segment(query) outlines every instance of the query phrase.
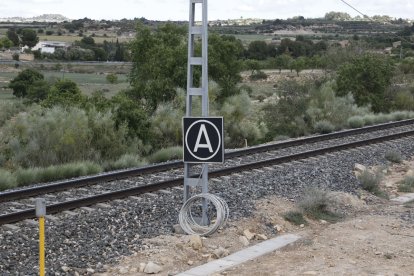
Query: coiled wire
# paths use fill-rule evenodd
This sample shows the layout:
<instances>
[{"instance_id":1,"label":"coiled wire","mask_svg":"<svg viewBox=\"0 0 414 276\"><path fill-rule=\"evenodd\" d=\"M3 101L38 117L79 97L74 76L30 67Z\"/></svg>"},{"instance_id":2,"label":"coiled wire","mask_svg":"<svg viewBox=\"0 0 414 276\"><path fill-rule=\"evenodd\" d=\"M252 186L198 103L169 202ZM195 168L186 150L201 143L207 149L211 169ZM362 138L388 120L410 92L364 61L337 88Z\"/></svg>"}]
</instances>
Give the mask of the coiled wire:
<instances>
[{"instance_id":1,"label":"coiled wire","mask_svg":"<svg viewBox=\"0 0 414 276\"><path fill-rule=\"evenodd\" d=\"M218 228L225 225L227 221L229 214L229 209L227 203L222 198L212 194L207 193L203 193L194 196L190 198L185 202L180 211L179 216L179 223L181 227L186 233L191 235L196 234L202 236L208 236L216 232ZM215 220L213 225L208 225L204 226L196 222L191 211L194 203L200 199L205 199L211 202L214 206L216 210L217 214L216 220Z\"/></svg>"}]
</instances>

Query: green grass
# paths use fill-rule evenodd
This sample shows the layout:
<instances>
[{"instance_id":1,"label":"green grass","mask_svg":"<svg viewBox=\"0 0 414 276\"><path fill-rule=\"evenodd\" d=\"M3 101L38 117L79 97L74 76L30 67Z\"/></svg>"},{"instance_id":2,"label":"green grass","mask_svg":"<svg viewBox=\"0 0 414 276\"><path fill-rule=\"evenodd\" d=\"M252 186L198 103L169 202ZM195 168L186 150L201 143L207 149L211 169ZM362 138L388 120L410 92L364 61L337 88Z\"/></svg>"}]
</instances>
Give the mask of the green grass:
<instances>
[{"instance_id":1,"label":"green grass","mask_svg":"<svg viewBox=\"0 0 414 276\"><path fill-rule=\"evenodd\" d=\"M400 153L395 151L387 151L385 154L385 159L393 163L401 163L402 161L402 157Z\"/></svg>"},{"instance_id":2,"label":"green grass","mask_svg":"<svg viewBox=\"0 0 414 276\"><path fill-rule=\"evenodd\" d=\"M183 151L181 146L174 146L176 147L172 147L161 149L150 156L149 155L148 159L150 163L155 163L164 162L170 160L178 159L182 159L182 157Z\"/></svg>"}]
</instances>

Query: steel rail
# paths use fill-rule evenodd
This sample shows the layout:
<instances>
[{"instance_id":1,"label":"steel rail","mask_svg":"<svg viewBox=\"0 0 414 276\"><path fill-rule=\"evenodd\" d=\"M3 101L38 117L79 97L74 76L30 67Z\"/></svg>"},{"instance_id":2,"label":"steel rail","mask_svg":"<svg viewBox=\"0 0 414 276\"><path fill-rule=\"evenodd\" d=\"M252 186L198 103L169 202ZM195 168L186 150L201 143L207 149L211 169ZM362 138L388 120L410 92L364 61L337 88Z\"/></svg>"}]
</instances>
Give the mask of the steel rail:
<instances>
[{"instance_id":1,"label":"steel rail","mask_svg":"<svg viewBox=\"0 0 414 276\"><path fill-rule=\"evenodd\" d=\"M218 177L241 171L249 170L271 165L275 165L308 158L329 153L368 145L398 139L405 137L414 135L414 130L363 140L337 145L320 149L307 151L290 155L274 158L242 165L215 170L210 172L210 178ZM168 188L182 184L184 180L184 177L162 181L143 186L135 187L117 191L105 193L98 195L46 206L47 208L47 213L52 214L81 207L88 206L98 203L123 198L130 196L142 194ZM29 209L23 211L1 215L0 216L0 225L9 223L13 223L27 219L35 218L35 209Z\"/></svg>"},{"instance_id":2,"label":"steel rail","mask_svg":"<svg viewBox=\"0 0 414 276\"><path fill-rule=\"evenodd\" d=\"M0 193L0 203L34 196L42 194L57 192L73 188L77 188L102 182L104 182L136 176L174 169L180 168L184 165L182 161L172 161L166 163L112 172L68 180L61 181L34 187L7 192ZM380 130L388 129L407 125L414 124L414 119L409 119L396 122L387 123L355 129L340 131L333 133L301 138L289 141L255 146L226 153L224 158L233 158L245 155L275 150L312 143L349 136L364 133Z\"/></svg>"}]
</instances>

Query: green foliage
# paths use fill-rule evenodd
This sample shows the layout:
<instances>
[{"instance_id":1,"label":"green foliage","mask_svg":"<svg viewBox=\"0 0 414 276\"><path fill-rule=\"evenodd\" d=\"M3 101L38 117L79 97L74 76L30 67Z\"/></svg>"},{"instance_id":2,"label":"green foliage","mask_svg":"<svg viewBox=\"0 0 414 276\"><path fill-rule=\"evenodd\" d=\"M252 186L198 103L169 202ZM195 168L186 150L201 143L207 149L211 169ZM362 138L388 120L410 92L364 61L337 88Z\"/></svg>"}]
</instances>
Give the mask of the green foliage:
<instances>
[{"instance_id":1,"label":"green foliage","mask_svg":"<svg viewBox=\"0 0 414 276\"><path fill-rule=\"evenodd\" d=\"M14 46L19 46L20 42L19 36L18 35L15 31L14 29L9 29L6 34L8 39L12 42Z\"/></svg>"},{"instance_id":2,"label":"green foliage","mask_svg":"<svg viewBox=\"0 0 414 276\"><path fill-rule=\"evenodd\" d=\"M254 81L259 80L263 80L268 78L268 75L264 72L260 70L256 70L258 71L254 71L249 77L250 80Z\"/></svg>"},{"instance_id":3,"label":"green foliage","mask_svg":"<svg viewBox=\"0 0 414 276\"><path fill-rule=\"evenodd\" d=\"M315 123L314 128L315 132L323 134L325 134L333 132L335 130L335 126L330 122L326 120L322 120Z\"/></svg>"},{"instance_id":4,"label":"green foliage","mask_svg":"<svg viewBox=\"0 0 414 276\"><path fill-rule=\"evenodd\" d=\"M267 129L264 123L262 123L254 112L250 98L246 92L242 92L241 94L230 97L224 102L218 113L219 114L224 117L225 126L225 143L226 147L240 147L245 145L245 139L251 145L259 143L266 136Z\"/></svg>"},{"instance_id":5,"label":"green foliage","mask_svg":"<svg viewBox=\"0 0 414 276\"><path fill-rule=\"evenodd\" d=\"M13 91L13 95L20 98L26 97L28 92L28 89L37 81L43 80L44 78L43 74L33 69L26 69L22 71L15 77L15 78L11 80L9 86Z\"/></svg>"},{"instance_id":6,"label":"green foliage","mask_svg":"<svg viewBox=\"0 0 414 276\"><path fill-rule=\"evenodd\" d=\"M153 110L156 108L159 102L168 101L174 98L176 87L186 87L186 81L187 55L186 36L186 32L185 28L170 23L157 28L153 33L149 28L138 24L136 37L131 46L133 66L130 75L130 81L137 98L145 99L149 107Z\"/></svg>"},{"instance_id":7,"label":"green foliage","mask_svg":"<svg viewBox=\"0 0 414 276\"><path fill-rule=\"evenodd\" d=\"M364 126L364 120L362 116L353 116L347 119L349 127L354 128L360 128Z\"/></svg>"},{"instance_id":8,"label":"green foliage","mask_svg":"<svg viewBox=\"0 0 414 276\"><path fill-rule=\"evenodd\" d=\"M0 38L0 48L3 48L8 49L12 47L13 46L13 42L8 38L7 37L4 37Z\"/></svg>"},{"instance_id":9,"label":"green foliage","mask_svg":"<svg viewBox=\"0 0 414 276\"><path fill-rule=\"evenodd\" d=\"M5 190L16 187L17 185L16 177L11 173L8 171L1 169L0 170L0 191Z\"/></svg>"},{"instance_id":10,"label":"green foliage","mask_svg":"<svg viewBox=\"0 0 414 276\"><path fill-rule=\"evenodd\" d=\"M283 214L283 218L287 221L288 221L294 224L295 225L299 225L303 224L306 225L308 224L304 217L303 218L303 213L299 211L290 211Z\"/></svg>"},{"instance_id":11,"label":"green foliage","mask_svg":"<svg viewBox=\"0 0 414 276\"><path fill-rule=\"evenodd\" d=\"M18 169L15 173L15 175L18 186L23 186L35 183L41 183L54 181L64 179L100 173L104 170L97 164L90 162L76 162L74 163L69 163L61 165L54 165L44 168L39 168L37 167L25 169Z\"/></svg>"},{"instance_id":12,"label":"green foliage","mask_svg":"<svg viewBox=\"0 0 414 276\"><path fill-rule=\"evenodd\" d=\"M368 108L361 108L356 105L351 94L341 97L336 96L333 89L334 83L332 82L325 82L321 87L312 89L311 91L309 104L306 113L309 116L310 122L316 130L316 124L319 122L330 122L334 127L334 129L342 129L348 125L347 120L350 116L363 115L368 113Z\"/></svg>"},{"instance_id":13,"label":"green foliage","mask_svg":"<svg viewBox=\"0 0 414 276\"><path fill-rule=\"evenodd\" d=\"M321 219L326 220L332 222L336 222L341 217L337 214L329 211L329 207L331 203L330 199L328 197L328 193L323 190L315 188L312 188L305 190L303 195L299 200L298 204L302 211L309 217L316 219Z\"/></svg>"},{"instance_id":14,"label":"green foliage","mask_svg":"<svg viewBox=\"0 0 414 276\"><path fill-rule=\"evenodd\" d=\"M261 40L255 40L257 41L252 41L249 45L247 51L246 49L246 53L247 57L251 59L262 60L266 59L269 54L270 48L265 41Z\"/></svg>"},{"instance_id":15,"label":"green foliage","mask_svg":"<svg viewBox=\"0 0 414 276\"><path fill-rule=\"evenodd\" d=\"M400 192L404 192L409 193L414 192L414 177L412 176L407 176L399 183L398 190Z\"/></svg>"},{"instance_id":16,"label":"green foliage","mask_svg":"<svg viewBox=\"0 0 414 276\"><path fill-rule=\"evenodd\" d=\"M118 78L116 74L110 73L112 74L108 74L106 77L106 79L109 83L114 84L118 82Z\"/></svg>"},{"instance_id":17,"label":"green foliage","mask_svg":"<svg viewBox=\"0 0 414 276\"><path fill-rule=\"evenodd\" d=\"M375 195L382 197L386 197L386 194L380 189L379 185L383 177L381 173L377 171L378 172L372 172L365 170L358 176L358 180L360 181L362 188L363 189Z\"/></svg>"},{"instance_id":18,"label":"green foliage","mask_svg":"<svg viewBox=\"0 0 414 276\"><path fill-rule=\"evenodd\" d=\"M138 101L129 96L129 91L125 92L122 92L113 97L111 101L112 103L112 109L113 115L116 125L118 128L122 125L126 124L128 131L128 136L131 138L136 138L145 142L149 141L151 137L150 138L149 132L150 124L147 111L145 110L143 105Z\"/></svg>"},{"instance_id":19,"label":"green foliage","mask_svg":"<svg viewBox=\"0 0 414 276\"><path fill-rule=\"evenodd\" d=\"M362 56L354 58L349 62L345 64L339 69L337 79L337 95L344 96L349 93L352 93L357 104L361 106L370 104L374 112L387 111L390 107L390 102L386 100L385 93L390 84L393 71L393 67L391 61L385 57L371 54L366 54Z\"/></svg>"},{"instance_id":20,"label":"green foliage","mask_svg":"<svg viewBox=\"0 0 414 276\"><path fill-rule=\"evenodd\" d=\"M127 132L126 128L123 126L116 127L115 122L110 113L100 113L92 110L87 113L83 110L76 108L69 108L55 107L51 109L44 109L38 108L27 114L22 112L12 121L8 121L3 130L3 134L0 138L0 151L5 157L7 161L15 168L20 167L27 168L37 166L45 167L46 166L86 160L116 159L127 152L129 143L126 138Z\"/></svg>"},{"instance_id":21,"label":"green foliage","mask_svg":"<svg viewBox=\"0 0 414 276\"><path fill-rule=\"evenodd\" d=\"M58 105L66 107L81 106L85 104L86 98L82 93L75 82L71 80L67 79L63 79L55 82L51 87L46 99L42 103L43 106L48 107L52 107Z\"/></svg>"},{"instance_id":22,"label":"green foliage","mask_svg":"<svg viewBox=\"0 0 414 276\"><path fill-rule=\"evenodd\" d=\"M0 127L2 127L7 120L8 120L20 112L24 111L28 108L27 107L22 100L17 100L19 101L7 102L3 102L5 101L0 102Z\"/></svg>"},{"instance_id":23,"label":"green foliage","mask_svg":"<svg viewBox=\"0 0 414 276\"><path fill-rule=\"evenodd\" d=\"M393 163L401 163L402 161L402 157L400 152L394 151L387 151L385 154L385 159Z\"/></svg>"},{"instance_id":24,"label":"green foliage","mask_svg":"<svg viewBox=\"0 0 414 276\"><path fill-rule=\"evenodd\" d=\"M309 127L306 122L306 111L308 107L309 97L309 92L312 88L309 83L305 83L301 84L293 80L282 81L276 88L278 93L279 99L268 103L263 107L264 116L264 120L266 123L269 130L268 139L272 139L277 136L283 135L284 136L296 136L303 135L309 131Z\"/></svg>"},{"instance_id":25,"label":"green foliage","mask_svg":"<svg viewBox=\"0 0 414 276\"><path fill-rule=\"evenodd\" d=\"M50 89L50 85L47 81L43 80L37 80L33 82L33 84L28 87L27 93L27 97L31 102L35 102L38 103L46 99L48 96Z\"/></svg>"},{"instance_id":26,"label":"green foliage","mask_svg":"<svg viewBox=\"0 0 414 276\"><path fill-rule=\"evenodd\" d=\"M171 160L182 159L183 157L183 151L182 146L175 146L173 147L163 148L157 151L148 157L148 159L150 163L156 163L163 162Z\"/></svg>"},{"instance_id":27,"label":"green foliage","mask_svg":"<svg viewBox=\"0 0 414 276\"><path fill-rule=\"evenodd\" d=\"M25 45L28 46L30 48L34 47L39 41L39 37L37 35L36 31L32 29L28 29L26 28L21 31L21 43L24 47Z\"/></svg>"}]
</instances>

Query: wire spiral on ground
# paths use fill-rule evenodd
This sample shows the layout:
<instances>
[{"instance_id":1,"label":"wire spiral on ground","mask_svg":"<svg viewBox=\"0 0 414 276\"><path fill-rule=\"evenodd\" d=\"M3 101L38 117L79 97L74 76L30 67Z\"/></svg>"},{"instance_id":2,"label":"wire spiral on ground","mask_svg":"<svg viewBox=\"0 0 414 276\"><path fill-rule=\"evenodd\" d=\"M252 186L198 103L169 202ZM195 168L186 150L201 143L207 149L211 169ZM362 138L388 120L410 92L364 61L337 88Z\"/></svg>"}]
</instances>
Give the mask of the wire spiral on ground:
<instances>
[{"instance_id":1,"label":"wire spiral on ground","mask_svg":"<svg viewBox=\"0 0 414 276\"><path fill-rule=\"evenodd\" d=\"M227 203L221 198L215 195L207 193L203 193L194 196L190 198L185 202L180 211L179 216L179 223L184 232L191 235L196 234L202 236L208 236L216 232L218 228L225 225L229 215L229 209ZM216 210L217 214L214 224L205 225L201 225L197 222L195 220L192 213L192 208L196 202L201 199L205 199L213 204Z\"/></svg>"}]
</instances>

